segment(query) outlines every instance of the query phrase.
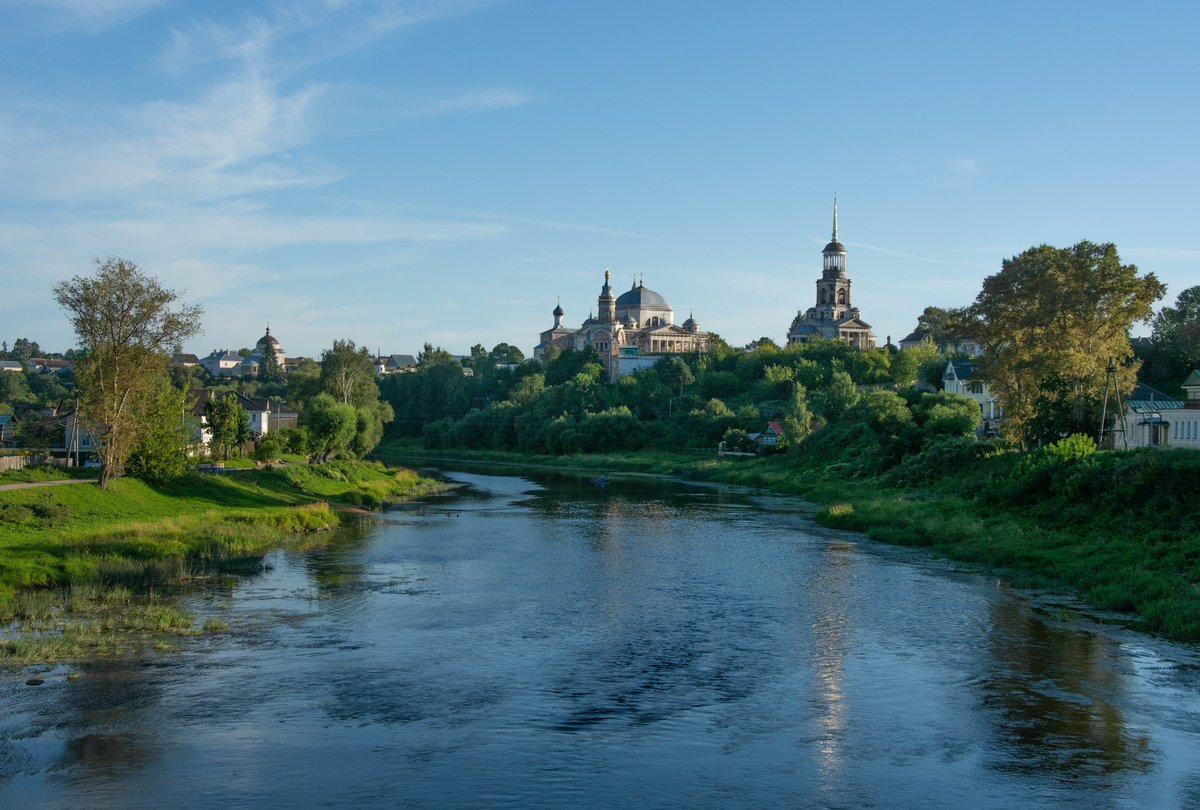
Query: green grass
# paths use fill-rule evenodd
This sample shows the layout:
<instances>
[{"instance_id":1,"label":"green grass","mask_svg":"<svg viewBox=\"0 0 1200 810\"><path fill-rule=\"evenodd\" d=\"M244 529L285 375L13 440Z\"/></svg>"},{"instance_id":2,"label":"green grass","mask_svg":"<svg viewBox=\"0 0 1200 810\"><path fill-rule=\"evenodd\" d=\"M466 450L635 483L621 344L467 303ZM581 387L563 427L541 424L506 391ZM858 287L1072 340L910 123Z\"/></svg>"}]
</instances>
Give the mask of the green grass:
<instances>
[{"instance_id":1,"label":"green grass","mask_svg":"<svg viewBox=\"0 0 1200 810\"><path fill-rule=\"evenodd\" d=\"M87 583L119 584L143 588L221 566L237 566L264 553L288 535L329 529L339 522L333 504L376 506L391 498L411 497L432 491L439 485L408 470L389 470L378 464L340 461L318 466L296 466L214 475L195 474L168 485L153 486L131 478L113 479L107 492L90 485L40 488L0 492L0 619L8 613L19 590Z\"/></svg>"},{"instance_id":2,"label":"green grass","mask_svg":"<svg viewBox=\"0 0 1200 810\"><path fill-rule=\"evenodd\" d=\"M18 470L12 470L0 472L0 485L20 483L78 479L96 479L99 473L96 469L84 467L74 468L64 468L46 465L41 465Z\"/></svg>"}]
</instances>

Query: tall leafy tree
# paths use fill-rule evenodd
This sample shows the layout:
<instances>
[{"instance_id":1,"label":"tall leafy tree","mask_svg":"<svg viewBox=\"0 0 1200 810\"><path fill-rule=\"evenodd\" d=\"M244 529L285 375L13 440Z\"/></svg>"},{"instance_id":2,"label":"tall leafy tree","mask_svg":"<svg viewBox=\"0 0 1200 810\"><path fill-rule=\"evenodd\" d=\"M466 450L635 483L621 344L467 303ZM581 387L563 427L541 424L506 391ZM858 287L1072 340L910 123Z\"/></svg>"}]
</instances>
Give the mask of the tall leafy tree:
<instances>
[{"instance_id":1,"label":"tall leafy tree","mask_svg":"<svg viewBox=\"0 0 1200 810\"><path fill-rule=\"evenodd\" d=\"M213 455L228 459L232 450L243 446L250 438L249 420L248 415L233 393L228 393L223 396L212 398L205 402L204 409L205 420L210 431Z\"/></svg>"},{"instance_id":2,"label":"tall leafy tree","mask_svg":"<svg viewBox=\"0 0 1200 810\"><path fill-rule=\"evenodd\" d=\"M42 350L36 341L31 341L23 337L16 339L10 352L11 359L20 362L24 367L31 358L42 356Z\"/></svg>"},{"instance_id":3,"label":"tall leafy tree","mask_svg":"<svg viewBox=\"0 0 1200 810\"><path fill-rule=\"evenodd\" d=\"M378 400L379 396L373 357L367 347L357 348L353 340L335 340L331 349L322 352L320 377L321 389L342 403L362 407Z\"/></svg>"},{"instance_id":4,"label":"tall leafy tree","mask_svg":"<svg viewBox=\"0 0 1200 810\"><path fill-rule=\"evenodd\" d=\"M1177 297L1174 306L1165 307L1154 317L1152 339L1161 348L1175 373L1182 379L1192 370L1200 368L1200 286L1194 286L1182 291Z\"/></svg>"},{"instance_id":5,"label":"tall leafy tree","mask_svg":"<svg viewBox=\"0 0 1200 810\"><path fill-rule=\"evenodd\" d=\"M983 344L980 371L1004 407L1004 430L1023 443L1031 438L1030 427L1046 385L1069 386L1075 400L1094 398L1104 388L1106 364L1111 357L1118 365L1120 386L1129 391L1137 375L1127 334L1133 323L1149 319L1153 303L1164 294L1165 288L1151 272L1140 276L1136 265L1122 264L1115 245L1083 241L1067 249L1041 244L1003 262L1000 272L985 278L982 289L967 314L967 331Z\"/></svg>"},{"instance_id":6,"label":"tall leafy tree","mask_svg":"<svg viewBox=\"0 0 1200 810\"><path fill-rule=\"evenodd\" d=\"M162 482L178 478L188 470L188 448L191 443L194 417L190 418L186 411L186 404L189 399L189 391L177 389L166 375L158 381L153 391L142 400L140 419L145 426L132 450L126 467L129 474L147 481Z\"/></svg>"},{"instance_id":7,"label":"tall leafy tree","mask_svg":"<svg viewBox=\"0 0 1200 810\"><path fill-rule=\"evenodd\" d=\"M156 382L167 368L172 347L200 331L201 308L194 305L177 305L179 293L163 288L158 280L144 273L135 263L119 258L110 258L102 262L98 260L94 277L77 276L53 286L54 297L67 313L85 355L77 361L75 375L80 397L80 413L98 444L97 453L101 461L100 486L105 489L112 474L120 474L150 411L139 406L155 389Z\"/></svg>"}]
</instances>

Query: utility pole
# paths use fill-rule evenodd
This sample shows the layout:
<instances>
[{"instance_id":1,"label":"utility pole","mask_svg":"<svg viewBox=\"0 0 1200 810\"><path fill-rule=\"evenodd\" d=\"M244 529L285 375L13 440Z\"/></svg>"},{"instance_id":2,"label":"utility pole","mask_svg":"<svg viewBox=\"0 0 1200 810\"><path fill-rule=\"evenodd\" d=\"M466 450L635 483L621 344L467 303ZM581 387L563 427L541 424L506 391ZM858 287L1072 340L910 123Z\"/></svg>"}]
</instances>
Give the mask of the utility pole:
<instances>
[{"instance_id":1,"label":"utility pole","mask_svg":"<svg viewBox=\"0 0 1200 810\"><path fill-rule=\"evenodd\" d=\"M1101 417L1097 440L1097 446L1103 450L1106 432L1111 439L1113 433L1121 433L1123 449L1128 450L1128 439L1126 427L1126 412L1116 376L1117 369L1111 356L1106 367L1106 377ZM1115 400L1116 413L1114 426L1110 431L1107 427L1108 404L1111 395ZM1113 449L1117 449L1113 438Z\"/></svg>"}]
</instances>

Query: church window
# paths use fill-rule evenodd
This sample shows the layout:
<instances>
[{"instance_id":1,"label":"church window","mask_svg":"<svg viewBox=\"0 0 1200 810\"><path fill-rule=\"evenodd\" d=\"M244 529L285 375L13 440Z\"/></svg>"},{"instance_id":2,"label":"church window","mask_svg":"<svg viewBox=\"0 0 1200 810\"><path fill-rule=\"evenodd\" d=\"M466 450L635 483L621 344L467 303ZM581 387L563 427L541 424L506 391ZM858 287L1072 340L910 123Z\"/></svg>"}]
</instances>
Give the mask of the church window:
<instances>
[{"instance_id":1,"label":"church window","mask_svg":"<svg viewBox=\"0 0 1200 810\"><path fill-rule=\"evenodd\" d=\"M838 291L838 304L846 304L846 291L843 289Z\"/></svg>"}]
</instances>

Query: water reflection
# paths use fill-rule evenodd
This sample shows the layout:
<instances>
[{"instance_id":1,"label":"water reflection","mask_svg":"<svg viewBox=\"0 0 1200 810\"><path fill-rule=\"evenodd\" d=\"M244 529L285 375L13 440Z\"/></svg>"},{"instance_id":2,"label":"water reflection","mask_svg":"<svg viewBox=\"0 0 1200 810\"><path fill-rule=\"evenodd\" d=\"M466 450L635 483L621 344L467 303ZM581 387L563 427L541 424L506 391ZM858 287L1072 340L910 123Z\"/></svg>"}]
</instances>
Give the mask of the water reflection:
<instances>
[{"instance_id":1,"label":"water reflection","mask_svg":"<svg viewBox=\"0 0 1200 810\"><path fill-rule=\"evenodd\" d=\"M829 801L839 795L845 783L844 765L846 737L846 696L844 692L844 665L847 652L848 607L854 598L847 590L853 576L855 559L854 548L844 543L831 543L825 548L812 583L814 620L812 626L812 645L813 693L816 703L817 759L821 792Z\"/></svg>"},{"instance_id":2,"label":"water reflection","mask_svg":"<svg viewBox=\"0 0 1200 810\"><path fill-rule=\"evenodd\" d=\"M1128 727L1122 716L1121 705L1129 672L1125 671L1114 643L1102 636L1077 629L1059 629L1041 619L1023 603L1011 598L989 602L993 630L987 640L988 663L982 680L983 704L995 722L995 733L1003 754L994 758L990 766L1002 770L1032 773L1052 773L1067 782L1126 771L1145 772L1153 765L1149 733Z\"/></svg>"},{"instance_id":3,"label":"water reflection","mask_svg":"<svg viewBox=\"0 0 1200 810\"><path fill-rule=\"evenodd\" d=\"M0 686L12 723L1 719L0 806L347 804L486 807L636 806L1009 807L1054 804L1186 807L1200 792L1192 766L1200 757L1200 679L1150 652L1137 653L1083 627L1058 624L979 578L961 574L912 552L895 551L815 528L789 503L633 478L599 489L583 479L467 476L464 490L354 526L322 547L273 553L262 575L216 580L194 602L230 621L229 635L202 638L186 653L117 662L53 689Z\"/></svg>"}]
</instances>

